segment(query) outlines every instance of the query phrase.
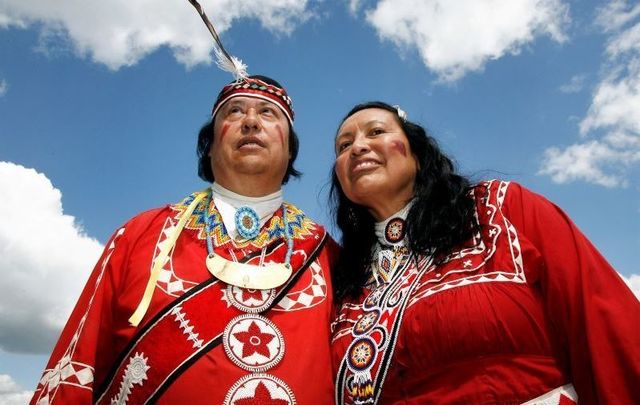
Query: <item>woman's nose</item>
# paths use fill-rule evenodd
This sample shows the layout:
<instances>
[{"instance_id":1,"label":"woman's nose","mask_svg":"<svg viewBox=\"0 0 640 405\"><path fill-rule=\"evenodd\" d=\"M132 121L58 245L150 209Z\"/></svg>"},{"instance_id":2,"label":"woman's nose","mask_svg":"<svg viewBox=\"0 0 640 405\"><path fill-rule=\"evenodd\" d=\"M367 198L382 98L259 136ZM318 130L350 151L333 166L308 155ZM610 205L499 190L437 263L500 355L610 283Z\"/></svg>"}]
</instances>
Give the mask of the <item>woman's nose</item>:
<instances>
[{"instance_id":1,"label":"woman's nose","mask_svg":"<svg viewBox=\"0 0 640 405\"><path fill-rule=\"evenodd\" d=\"M370 146L368 140L364 137L356 137L353 142L352 146L351 147L351 153L356 156L361 155L369 151L370 150Z\"/></svg>"}]
</instances>

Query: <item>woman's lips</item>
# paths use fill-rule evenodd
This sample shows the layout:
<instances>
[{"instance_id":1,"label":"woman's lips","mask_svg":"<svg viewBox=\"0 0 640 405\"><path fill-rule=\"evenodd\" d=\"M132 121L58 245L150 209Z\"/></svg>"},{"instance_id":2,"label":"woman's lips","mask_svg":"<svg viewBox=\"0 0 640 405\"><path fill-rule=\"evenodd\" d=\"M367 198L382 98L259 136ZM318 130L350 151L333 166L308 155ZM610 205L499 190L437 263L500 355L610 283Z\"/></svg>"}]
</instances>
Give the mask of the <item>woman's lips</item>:
<instances>
[{"instance_id":1,"label":"woman's lips","mask_svg":"<svg viewBox=\"0 0 640 405\"><path fill-rule=\"evenodd\" d=\"M354 162L351 166L351 174L360 174L368 172L374 170L380 166L382 166L380 162L374 159L366 158L368 159L360 159Z\"/></svg>"}]
</instances>

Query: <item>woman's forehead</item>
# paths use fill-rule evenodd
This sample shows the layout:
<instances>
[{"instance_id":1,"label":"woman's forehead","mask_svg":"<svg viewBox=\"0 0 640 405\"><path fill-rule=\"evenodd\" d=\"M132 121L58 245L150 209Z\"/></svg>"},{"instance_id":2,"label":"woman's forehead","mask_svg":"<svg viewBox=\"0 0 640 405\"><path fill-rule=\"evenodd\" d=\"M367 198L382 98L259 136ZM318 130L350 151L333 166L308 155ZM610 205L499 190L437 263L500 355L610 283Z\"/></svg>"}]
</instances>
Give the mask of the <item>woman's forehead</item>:
<instances>
[{"instance_id":1,"label":"woman's forehead","mask_svg":"<svg viewBox=\"0 0 640 405\"><path fill-rule=\"evenodd\" d=\"M379 108L369 108L358 111L344 120L339 129L336 137L350 134L360 128L365 128L378 123L387 124L385 123L395 122L395 118L392 112Z\"/></svg>"}]
</instances>

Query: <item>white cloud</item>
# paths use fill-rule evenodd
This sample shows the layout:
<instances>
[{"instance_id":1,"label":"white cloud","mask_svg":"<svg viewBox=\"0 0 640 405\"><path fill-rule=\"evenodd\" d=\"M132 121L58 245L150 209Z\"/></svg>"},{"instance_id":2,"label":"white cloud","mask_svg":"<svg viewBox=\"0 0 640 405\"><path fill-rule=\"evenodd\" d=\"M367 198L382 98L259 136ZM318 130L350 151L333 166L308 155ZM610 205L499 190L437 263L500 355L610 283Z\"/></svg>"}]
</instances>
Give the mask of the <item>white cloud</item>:
<instances>
[{"instance_id":1,"label":"white cloud","mask_svg":"<svg viewBox=\"0 0 640 405\"><path fill-rule=\"evenodd\" d=\"M580 180L608 187L628 186L627 174L629 169L640 162L640 5L631 8L626 1L614 0L601 10L597 22L609 36L603 67L604 73L593 93L590 107L579 125L582 140L567 147L551 147L545 151L539 174L548 175L556 182L561 183Z\"/></svg>"},{"instance_id":2,"label":"white cloud","mask_svg":"<svg viewBox=\"0 0 640 405\"><path fill-rule=\"evenodd\" d=\"M413 0L380 0L375 7L366 12L368 22L375 27L380 38L391 41L402 49L417 49L425 65L445 81L455 81L471 71L480 71L489 60L497 59L507 54L518 54L526 44L532 43L537 36L546 35L559 43L565 40L564 27L569 21L568 7L560 0L512 0L508 1L496 0L428 0L417 2Z\"/></svg>"},{"instance_id":3,"label":"white cloud","mask_svg":"<svg viewBox=\"0 0 640 405\"><path fill-rule=\"evenodd\" d=\"M640 136L640 54L629 63L626 69L613 73L599 84L593 96L591 105L584 120L580 124L580 130L582 134L586 134L597 129L607 129L612 128Z\"/></svg>"},{"instance_id":4,"label":"white cloud","mask_svg":"<svg viewBox=\"0 0 640 405\"><path fill-rule=\"evenodd\" d=\"M24 390L14 381L10 375L4 374L0 374L0 405L23 405L28 403L34 392Z\"/></svg>"},{"instance_id":5,"label":"white cloud","mask_svg":"<svg viewBox=\"0 0 640 405\"><path fill-rule=\"evenodd\" d=\"M595 22L607 32L619 29L633 19L640 15L640 3L629 10L629 5L627 0L611 0L608 4L600 8Z\"/></svg>"},{"instance_id":6,"label":"white cloud","mask_svg":"<svg viewBox=\"0 0 640 405\"><path fill-rule=\"evenodd\" d=\"M4 96L6 93L8 89L8 84L5 79L0 79L0 97Z\"/></svg>"},{"instance_id":7,"label":"white cloud","mask_svg":"<svg viewBox=\"0 0 640 405\"><path fill-rule=\"evenodd\" d=\"M625 53L634 51L639 52L640 50L640 24L637 24L614 37L607 47L607 53L613 57L619 56ZM638 8L640 11L640 6Z\"/></svg>"},{"instance_id":8,"label":"white cloud","mask_svg":"<svg viewBox=\"0 0 640 405\"><path fill-rule=\"evenodd\" d=\"M580 75L575 75L571 78L569 82L564 84L560 86L559 90L564 93L576 93L580 92L583 88L586 77L587 76L583 74L578 74Z\"/></svg>"},{"instance_id":9,"label":"white cloud","mask_svg":"<svg viewBox=\"0 0 640 405\"><path fill-rule=\"evenodd\" d=\"M162 46L170 47L178 61L188 66L200 63L209 63L213 41L195 10L187 0L164 1L144 0L68 0L52 1L30 0L3 0L0 4L0 28L10 26L23 27L36 23L41 29L42 49L58 45L47 42L53 38L64 39L78 55L106 65L112 69L133 65L150 53ZM209 0L200 2L220 33L229 28L235 20L243 18L255 18L267 29L273 32L288 34L301 22L306 20L311 13L306 9L307 0L263 0L259 2L251 0Z\"/></svg>"},{"instance_id":10,"label":"white cloud","mask_svg":"<svg viewBox=\"0 0 640 405\"><path fill-rule=\"evenodd\" d=\"M582 180L607 187L625 186L626 182L617 174L611 174L604 171L602 166L611 166L625 162L632 162L635 157L624 151L612 148L609 144L593 140L587 143L575 144L563 149L555 147L547 148L539 174L549 175L555 183L565 183L577 180Z\"/></svg>"},{"instance_id":11,"label":"white cloud","mask_svg":"<svg viewBox=\"0 0 640 405\"><path fill-rule=\"evenodd\" d=\"M352 14L355 14L359 10L361 6L362 0L349 0L349 9Z\"/></svg>"},{"instance_id":12,"label":"white cloud","mask_svg":"<svg viewBox=\"0 0 640 405\"><path fill-rule=\"evenodd\" d=\"M625 282L633 292L636 297L640 300L640 275L635 274L631 274L629 278L623 275L621 275L622 277Z\"/></svg>"},{"instance_id":13,"label":"white cloud","mask_svg":"<svg viewBox=\"0 0 640 405\"><path fill-rule=\"evenodd\" d=\"M60 190L56 189L45 175L19 165L8 162L0 162L0 189L2 193L0 200L0 275L0 349L13 352L45 353L51 349L70 313L92 268L99 257L102 247L98 241L85 235L82 229L72 216L63 213Z\"/></svg>"}]
</instances>

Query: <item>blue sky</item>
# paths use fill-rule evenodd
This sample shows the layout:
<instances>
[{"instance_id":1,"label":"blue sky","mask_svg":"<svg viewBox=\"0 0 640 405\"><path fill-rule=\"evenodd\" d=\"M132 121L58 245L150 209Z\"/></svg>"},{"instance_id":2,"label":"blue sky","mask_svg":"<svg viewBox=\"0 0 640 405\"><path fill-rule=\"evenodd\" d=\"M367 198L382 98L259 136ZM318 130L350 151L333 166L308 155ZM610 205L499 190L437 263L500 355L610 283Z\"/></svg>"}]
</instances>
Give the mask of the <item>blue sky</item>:
<instances>
[{"instance_id":1,"label":"blue sky","mask_svg":"<svg viewBox=\"0 0 640 405\"><path fill-rule=\"evenodd\" d=\"M638 1L511 0L505 3L487 0L424 0L296 1L204 0L200 1L219 29L227 48L246 63L251 74L266 74L284 83L293 99L301 148L297 166L305 175L285 187L286 198L332 229L325 191L333 158L333 137L339 121L353 104L377 98L401 106L411 119L426 126L465 173L475 179L498 178L517 181L559 204L635 289L640 291L640 273L633 254L640 248L640 10ZM114 229L140 211L176 201L192 191L206 186L196 175L195 142L198 129L206 122L217 91L232 78L212 65L210 35L187 0L125 2L0 0L0 191L0 337L0 403L22 403L35 386L53 344L104 243Z\"/></svg>"}]
</instances>

